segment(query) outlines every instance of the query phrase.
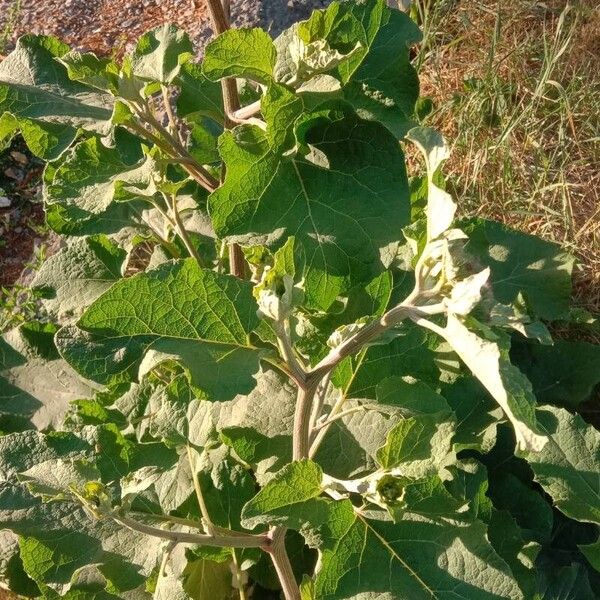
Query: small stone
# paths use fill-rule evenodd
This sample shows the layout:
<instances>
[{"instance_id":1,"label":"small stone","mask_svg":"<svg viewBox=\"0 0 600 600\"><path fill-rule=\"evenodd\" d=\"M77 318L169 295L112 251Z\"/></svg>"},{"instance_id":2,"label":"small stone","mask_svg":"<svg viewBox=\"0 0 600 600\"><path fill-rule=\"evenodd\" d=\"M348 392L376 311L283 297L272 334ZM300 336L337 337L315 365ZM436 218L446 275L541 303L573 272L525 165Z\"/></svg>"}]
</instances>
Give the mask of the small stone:
<instances>
[{"instance_id":1,"label":"small stone","mask_svg":"<svg viewBox=\"0 0 600 600\"><path fill-rule=\"evenodd\" d=\"M11 151L11 157L17 162L23 165L27 164L28 160L27 156L24 154L20 152L16 151Z\"/></svg>"},{"instance_id":2,"label":"small stone","mask_svg":"<svg viewBox=\"0 0 600 600\"><path fill-rule=\"evenodd\" d=\"M19 181L22 179L23 175L21 171L12 167L10 167L4 170L4 172L5 176L11 179L13 179Z\"/></svg>"},{"instance_id":3,"label":"small stone","mask_svg":"<svg viewBox=\"0 0 600 600\"><path fill-rule=\"evenodd\" d=\"M11 201L8 197L4 196L0 196L0 208L6 208L10 207L11 203Z\"/></svg>"}]
</instances>

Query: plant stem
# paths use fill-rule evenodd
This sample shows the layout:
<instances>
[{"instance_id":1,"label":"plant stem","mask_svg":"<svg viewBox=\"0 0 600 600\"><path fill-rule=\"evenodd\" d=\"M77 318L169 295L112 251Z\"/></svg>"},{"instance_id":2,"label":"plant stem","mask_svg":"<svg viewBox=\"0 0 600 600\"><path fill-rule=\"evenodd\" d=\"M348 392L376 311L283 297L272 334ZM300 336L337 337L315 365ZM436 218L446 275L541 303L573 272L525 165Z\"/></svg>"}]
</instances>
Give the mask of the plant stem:
<instances>
[{"instance_id":1,"label":"plant stem","mask_svg":"<svg viewBox=\"0 0 600 600\"><path fill-rule=\"evenodd\" d=\"M232 551L232 558L234 573L239 593L239 600L246 600L246 593L244 580L243 576L243 572L239 566L239 560L237 556L237 552L234 548Z\"/></svg>"},{"instance_id":2,"label":"plant stem","mask_svg":"<svg viewBox=\"0 0 600 600\"><path fill-rule=\"evenodd\" d=\"M316 384L313 384L307 387L299 387L298 392L295 410L293 436L293 461L301 460L309 457L311 432L310 427L313 400L318 386L318 380Z\"/></svg>"},{"instance_id":3,"label":"plant stem","mask_svg":"<svg viewBox=\"0 0 600 600\"><path fill-rule=\"evenodd\" d=\"M200 265L201 263L201 259L189 236L187 231L184 226L179 213L178 209L176 196L173 193L170 197L170 206L173 216L174 227L178 235L181 239L189 253Z\"/></svg>"},{"instance_id":4,"label":"plant stem","mask_svg":"<svg viewBox=\"0 0 600 600\"><path fill-rule=\"evenodd\" d=\"M237 243L233 243L229 245L230 273L235 276L240 278L244 278L246 273L245 264L245 259L241 247Z\"/></svg>"},{"instance_id":5,"label":"plant stem","mask_svg":"<svg viewBox=\"0 0 600 600\"><path fill-rule=\"evenodd\" d=\"M282 322L274 322L273 327L278 339L278 345L282 356L295 382L300 386L304 385L305 375L305 369L299 361L294 351L291 338L289 319L286 319Z\"/></svg>"},{"instance_id":6,"label":"plant stem","mask_svg":"<svg viewBox=\"0 0 600 600\"><path fill-rule=\"evenodd\" d=\"M149 110L145 109L138 112L138 116L168 142L161 147L169 155L179 159L184 169L199 183L209 191L213 191L219 186L219 182L200 164L191 156L183 144L168 131L154 116Z\"/></svg>"},{"instance_id":7,"label":"plant stem","mask_svg":"<svg viewBox=\"0 0 600 600\"><path fill-rule=\"evenodd\" d=\"M286 528L277 527L272 530L272 543L268 551L281 584L285 600L301 600L300 591L294 575L288 555L285 546L285 538Z\"/></svg>"},{"instance_id":8,"label":"plant stem","mask_svg":"<svg viewBox=\"0 0 600 600\"><path fill-rule=\"evenodd\" d=\"M171 131L170 133L174 136L176 136L180 143L182 143L182 139L180 134L176 116L174 114L171 105L168 88L164 85L161 85L161 91L166 114L168 118Z\"/></svg>"},{"instance_id":9,"label":"plant stem","mask_svg":"<svg viewBox=\"0 0 600 600\"><path fill-rule=\"evenodd\" d=\"M398 324L407 318L416 318L426 315L433 315L445 312L445 308L443 304L426 305L422 306L413 305L414 298L412 293L404 302L386 312L381 318L368 324L359 330L354 335L334 349L314 367L307 373L307 385L311 386L318 382L345 358L358 352L366 345L394 326Z\"/></svg>"},{"instance_id":10,"label":"plant stem","mask_svg":"<svg viewBox=\"0 0 600 600\"><path fill-rule=\"evenodd\" d=\"M203 524L207 534L213 536L215 532L202 491L196 468L193 452L194 452L190 445L187 443L187 454L192 476L195 491L202 517Z\"/></svg>"},{"instance_id":11,"label":"plant stem","mask_svg":"<svg viewBox=\"0 0 600 600\"><path fill-rule=\"evenodd\" d=\"M227 78L221 80L224 110L224 125L227 130L231 128L236 124L231 120L230 115L235 114L240 108L239 97L235 78ZM207 0L207 6L214 33L218 36L230 28L229 17L228 12L223 5L222 0ZM241 247L237 243L232 243L229 247L230 273L235 276L241 278L245 278L245 261Z\"/></svg>"},{"instance_id":12,"label":"plant stem","mask_svg":"<svg viewBox=\"0 0 600 600\"><path fill-rule=\"evenodd\" d=\"M239 535L237 532L230 534L222 530L214 535L200 534L167 530L154 527L137 521L128 517L114 514L110 514L109 516L117 523L127 528L144 534L178 543L192 544L231 548L263 548L268 551L272 543L271 537L264 535L257 535L247 534Z\"/></svg>"}]
</instances>

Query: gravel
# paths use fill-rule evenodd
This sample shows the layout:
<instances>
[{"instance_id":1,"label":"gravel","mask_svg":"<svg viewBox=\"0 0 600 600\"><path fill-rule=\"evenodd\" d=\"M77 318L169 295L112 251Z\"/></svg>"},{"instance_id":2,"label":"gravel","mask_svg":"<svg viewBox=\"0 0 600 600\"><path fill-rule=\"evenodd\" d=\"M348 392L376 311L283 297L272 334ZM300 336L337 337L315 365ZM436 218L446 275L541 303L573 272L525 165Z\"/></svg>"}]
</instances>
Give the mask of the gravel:
<instances>
[{"instance_id":1,"label":"gravel","mask_svg":"<svg viewBox=\"0 0 600 600\"><path fill-rule=\"evenodd\" d=\"M200 53L211 33L203 0L100 0L93 2L89 0L20 0L20 10L16 10L18 0L0 0L0 31L5 30L4 49L0 48L0 53L7 53L13 48L17 38L24 33L41 33L55 35L77 49L104 55L120 54L130 49L135 40L144 32L164 22L174 22L188 32ZM324 8L330 0L231 0L232 23L238 27L250 27L261 26L276 35L295 21L306 18L314 8Z\"/></svg>"}]
</instances>

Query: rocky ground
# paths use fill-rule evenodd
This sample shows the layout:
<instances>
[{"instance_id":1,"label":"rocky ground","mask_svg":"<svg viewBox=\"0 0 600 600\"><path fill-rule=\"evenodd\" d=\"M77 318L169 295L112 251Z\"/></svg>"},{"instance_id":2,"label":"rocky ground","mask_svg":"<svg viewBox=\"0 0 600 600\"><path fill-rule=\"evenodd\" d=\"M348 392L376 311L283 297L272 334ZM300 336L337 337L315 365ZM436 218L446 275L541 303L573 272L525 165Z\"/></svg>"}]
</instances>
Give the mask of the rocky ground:
<instances>
[{"instance_id":1,"label":"rocky ground","mask_svg":"<svg viewBox=\"0 0 600 600\"><path fill-rule=\"evenodd\" d=\"M0 58L11 50L19 36L29 32L55 35L73 47L103 55L122 54L146 31L165 22L173 22L187 31L193 40L199 53L211 34L204 1L200 0L73 0L0 0ZM35 159L18 143L0 152L0 287L12 286L17 281L27 281L27 270L22 277L22 271L35 257L42 245L52 246L52 239L43 228L43 211L39 202L41 163ZM232 0L230 8L232 21L238 27L262 26L275 35L295 21L306 18L314 8L321 8L328 4L328 0ZM3 298L0 290L0 302L5 301L7 290Z\"/></svg>"}]
</instances>

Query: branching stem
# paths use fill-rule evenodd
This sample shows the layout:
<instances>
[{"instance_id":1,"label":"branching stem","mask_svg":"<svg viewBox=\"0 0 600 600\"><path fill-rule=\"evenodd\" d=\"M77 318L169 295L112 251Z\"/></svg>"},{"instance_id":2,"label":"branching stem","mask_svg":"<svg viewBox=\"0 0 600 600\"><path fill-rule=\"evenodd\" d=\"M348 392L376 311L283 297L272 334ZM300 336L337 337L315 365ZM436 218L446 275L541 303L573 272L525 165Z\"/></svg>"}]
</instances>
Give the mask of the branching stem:
<instances>
[{"instance_id":1,"label":"branching stem","mask_svg":"<svg viewBox=\"0 0 600 600\"><path fill-rule=\"evenodd\" d=\"M193 481L195 491L202 517L202 521L207 534L213 536L215 535L215 530L209 514L208 510L202 491L196 467L194 456L194 451L191 446L187 443L187 454Z\"/></svg>"},{"instance_id":2,"label":"branching stem","mask_svg":"<svg viewBox=\"0 0 600 600\"><path fill-rule=\"evenodd\" d=\"M221 530L213 535L175 531L157 528L135 520L125 516L114 514L108 515L117 523L129 529L143 534L178 543L203 545L210 546L232 548L262 548L268 551L272 543L270 537L266 535L257 535L247 534L239 535L237 532L225 533L226 530Z\"/></svg>"},{"instance_id":3,"label":"branching stem","mask_svg":"<svg viewBox=\"0 0 600 600\"><path fill-rule=\"evenodd\" d=\"M272 544L266 551L270 554L272 561L282 587L285 600L300 600L301 596L285 546L285 538L286 528L277 527L272 530L271 534Z\"/></svg>"},{"instance_id":4,"label":"branching stem","mask_svg":"<svg viewBox=\"0 0 600 600\"><path fill-rule=\"evenodd\" d=\"M182 222L177 203L177 198L175 194L171 194L169 199L165 195L165 199L169 204L172 214L173 224L176 232L182 241L191 256L201 265L201 258L191 240L187 231Z\"/></svg>"}]
</instances>

